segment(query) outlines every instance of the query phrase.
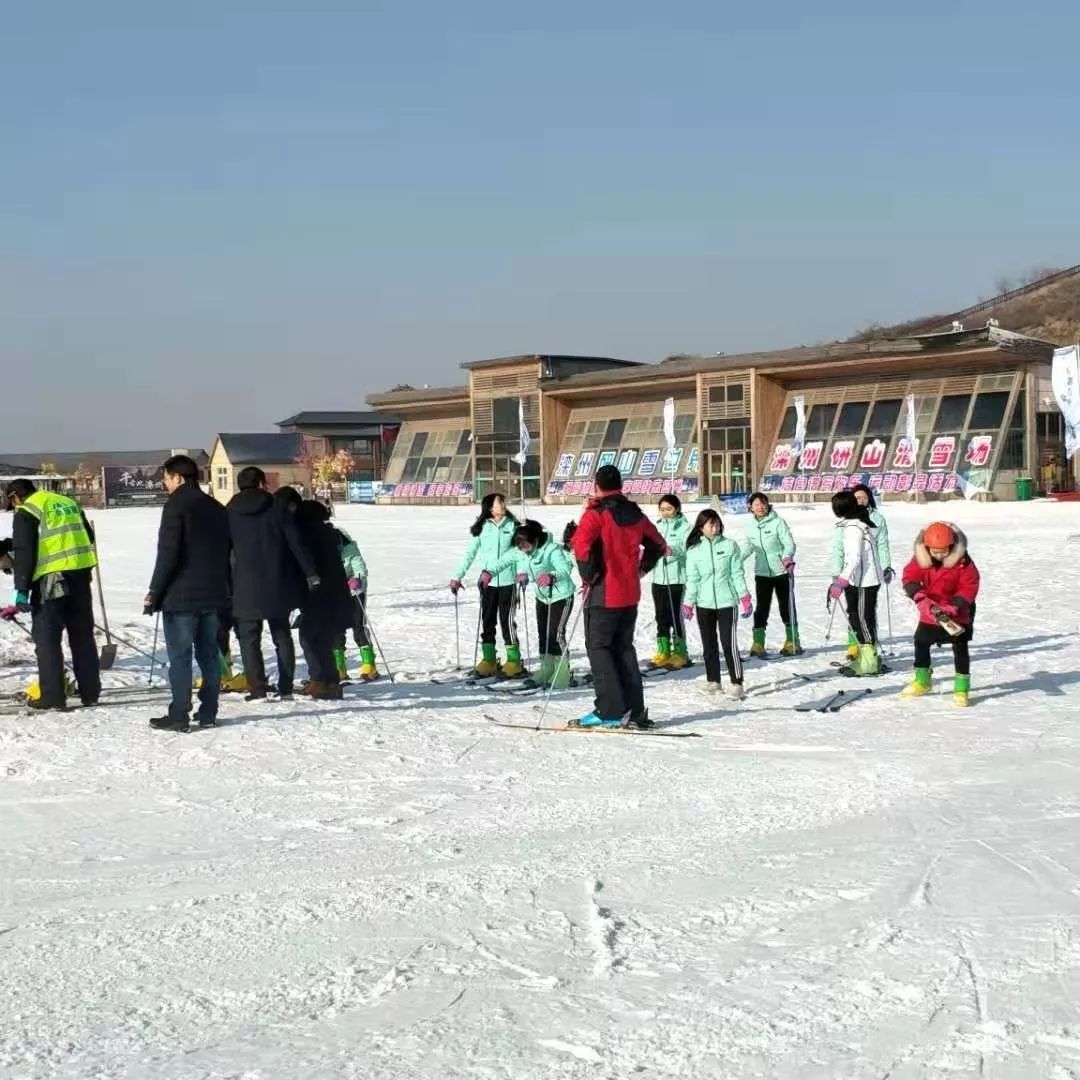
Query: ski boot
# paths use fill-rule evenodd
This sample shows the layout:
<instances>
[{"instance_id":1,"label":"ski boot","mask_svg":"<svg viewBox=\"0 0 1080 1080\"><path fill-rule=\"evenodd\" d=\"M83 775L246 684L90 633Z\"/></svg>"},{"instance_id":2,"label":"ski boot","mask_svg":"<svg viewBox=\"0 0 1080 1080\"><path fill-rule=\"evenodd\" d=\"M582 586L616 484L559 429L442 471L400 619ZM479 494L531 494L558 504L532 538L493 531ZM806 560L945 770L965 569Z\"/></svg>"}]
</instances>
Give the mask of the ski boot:
<instances>
[{"instance_id":1,"label":"ski boot","mask_svg":"<svg viewBox=\"0 0 1080 1080\"><path fill-rule=\"evenodd\" d=\"M220 691L227 693L248 693L250 688L245 672L240 672L223 681L220 686Z\"/></svg>"},{"instance_id":2,"label":"ski boot","mask_svg":"<svg viewBox=\"0 0 1080 1080\"><path fill-rule=\"evenodd\" d=\"M507 659L501 666L500 671L501 675L509 679L515 679L523 677L527 674L521 661L519 645L507 645Z\"/></svg>"},{"instance_id":3,"label":"ski boot","mask_svg":"<svg viewBox=\"0 0 1080 1080\"><path fill-rule=\"evenodd\" d=\"M366 646L361 646L360 651L361 660L360 677L363 681L374 681L378 676L376 665L374 651L371 645Z\"/></svg>"},{"instance_id":4,"label":"ski boot","mask_svg":"<svg viewBox=\"0 0 1080 1080\"><path fill-rule=\"evenodd\" d=\"M551 684L554 676L557 658L551 656L541 655L538 668L535 672L533 677L535 682L540 686L545 687Z\"/></svg>"},{"instance_id":5,"label":"ski boot","mask_svg":"<svg viewBox=\"0 0 1080 1080\"><path fill-rule=\"evenodd\" d=\"M905 698L918 697L930 693L932 685L931 668L914 668L913 681L902 690L900 697Z\"/></svg>"},{"instance_id":6,"label":"ski boot","mask_svg":"<svg viewBox=\"0 0 1080 1080\"><path fill-rule=\"evenodd\" d=\"M872 644L865 645L859 644L858 649L858 656L853 666L853 674L860 676L875 676L880 674L880 663L876 647Z\"/></svg>"},{"instance_id":7,"label":"ski boot","mask_svg":"<svg viewBox=\"0 0 1080 1080\"><path fill-rule=\"evenodd\" d=\"M753 641L750 650L750 657L764 658L767 654L765 644L766 629L763 627L759 628L755 627L753 630Z\"/></svg>"},{"instance_id":8,"label":"ski boot","mask_svg":"<svg viewBox=\"0 0 1080 1080\"><path fill-rule=\"evenodd\" d=\"M848 644L846 653L846 657L849 661L853 662L857 660L859 656L859 645L857 637L853 632L849 630L848 635Z\"/></svg>"},{"instance_id":9,"label":"ski boot","mask_svg":"<svg viewBox=\"0 0 1080 1080\"><path fill-rule=\"evenodd\" d=\"M672 638L672 650L670 659L667 665L671 670L680 670L688 666L691 662L689 657L685 639L681 638Z\"/></svg>"},{"instance_id":10,"label":"ski boot","mask_svg":"<svg viewBox=\"0 0 1080 1080\"><path fill-rule=\"evenodd\" d=\"M577 720L572 722L570 726L586 728L618 728L622 726L623 717L607 718L600 717L594 710L586 715Z\"/></svg>"},{"instance_id":11,"label":"ski boot","mask_svg":"<svg viewBox=\"0 0 1080 1080\"><path fill-rule=\"evenodd\" d=\"M482 657L475 667L475 676L481 678L488 678L498 673L499 667L494 643L482 643Z\"/></svg>"},{"instance_id":12,"label":"ski boot","mask_svg":"<svg viewBox=\"0 0 1080 1080\"><path fill-rule=\"evenodd\" d=\"M780 649L782 656L795 656L802 655L803 651L799 638L798 627L793 624L786 627L785 640L785 645Z\"/></svg>"},{"instance_id":13,"label":"ski boot","mask_svg":"<svg viewBox=\"0 0 1080 1080\"><path fill-rule=\"evenodd\" d=\"M339 682L348 682L349 678L346 660L345 649L342 647L333 649L333 656Z\"/></svg>"},{"instance_id":14,"label":"ski boot","mask_svg":"<svg viewBox=\"0 0 1080 1080\"><path fill-rule=\"evenodd\" d=\"M666 636L658 636L656 640L656 651L651 660L652 667L668 667L672 659L671 640Z\"/></svg>"},{"instance_id":15,"label":"ski boot","mask_svg":"<svg viewBox=\"0 0 1080 1080\"><path fill-rule=\"evenodd\" d=\"M40 683L36 679L26 686L25 692L27 703L33 707L33 703L40 701L41 695ZM73 697L77 695L78 691L77 687L73 679L69 676L65 676L64 685L64 690L66 697Z\"/></svg>"},{"instance_id":16,"label":"ski boot","mask_svg":"<svg viewBox=\"0 0 1080 1080\"><path fill-rule=\"evenodd\" d=\"M654 727L654 723L650 718L649 713L647 709L643 709L640 713L631 713L627 715L624 724L627 728L642 730L648 730Z\"/></svg>"},{"instance_id":17,"label":"ski boot","mask_svg":"<svg viewBox=\"0 0 1080 1080\"><path fill-rule=\"evenodd\" d=\"M546 657L552 664L550 683L551 688L557 690L565 689L573 684L573 676L568 657L556 656Z\"/></svg>"},{"instance_id":18,"label":"ski boot","mask_svg":"<svg viewBox=\"0 0 1080 1080\"><path fill-rule=\"evenodd\" d=\"M312 699L319 701L339 701L343 699L343 690L340 683L331 683L311 682L309 692Z\"/></svg>"},{"instance_id":19,"label":"ski boot","mask_svg":"<svg viewBox=\"0 0 1080 1080\"><path fill-rule=\"evenodd\" d=\"M969 698L970 686L970 676L966 675L954 675L954 686L953 701L955 706L960 707L968 707L970 704Z\"/></svg>"}]
</instances>

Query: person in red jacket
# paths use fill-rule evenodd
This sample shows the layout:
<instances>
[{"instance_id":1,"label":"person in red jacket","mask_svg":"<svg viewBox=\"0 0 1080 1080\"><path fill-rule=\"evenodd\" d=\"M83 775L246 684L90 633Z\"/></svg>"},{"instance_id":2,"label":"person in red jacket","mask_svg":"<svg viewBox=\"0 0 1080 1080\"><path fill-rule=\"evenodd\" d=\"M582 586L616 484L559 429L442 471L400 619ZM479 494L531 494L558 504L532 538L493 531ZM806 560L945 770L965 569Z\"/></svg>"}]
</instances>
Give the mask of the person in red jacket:
<instances>
[{"instance_id":1,"label":"person in red jacket","mask_svg":"<svg viewBox=\"0 0 1080 1080\"><path fill-rule=\"evenodd\" d=\"M905 697L921 696L931 690L931 671L930 650L933 645L952 644L954 659L954 703L963 708L969 704L970 672L969 642L972 638L976 599L980 584L980 574L968 552L966 536L954 525L935 521L918 534L915 542L914 555L903 571L902 582L904 590L917 607L919 618L914 637L914 680L901 694Z\"/></svg>"},{"instance_id":2,"label":"person in red jacket","mask_svg":"<svg viewBox=\"0 0 1080 1080\"><path fill-rule=\"evenodd\" d=\"M577 722L584 727L633 725L644 729L652 725L644 705L643 685L634 640L642 577L650 572L667 550L662 537L639 507L622 494L622 476L616 467L607 464L596 472L596 495L588 504L571 542L582 578L586 599L584 607L586 646L595 688L595 710Z\"/></svg>"}]
</instances>

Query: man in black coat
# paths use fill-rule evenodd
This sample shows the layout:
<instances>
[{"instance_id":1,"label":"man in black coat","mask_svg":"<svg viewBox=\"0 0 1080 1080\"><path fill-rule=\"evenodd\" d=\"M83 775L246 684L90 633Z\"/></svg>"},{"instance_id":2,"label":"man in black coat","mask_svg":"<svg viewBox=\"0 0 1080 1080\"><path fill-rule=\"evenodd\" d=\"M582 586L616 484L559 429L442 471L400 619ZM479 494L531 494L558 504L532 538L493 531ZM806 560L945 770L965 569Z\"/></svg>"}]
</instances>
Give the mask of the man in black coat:
<instances>
[{"instance_id":1,"label":"man in black coat","mask_svg":"<svg viewBox=\"0 0 1080 1080\"><path fill-rule=\"evenodd\" d=\"M227 510L199 489L197 464L188 456L176 455L164 464L164 486L171 495L164 506L160 525L156 563L144 605L145 614L161 612L168 660L172 701L167 715L150 720L152 728L187 732L192 692L192 655L197 660L202 677L197 718L201 726L214 726L217 717L220 673L217 639L218 611L228 607L230 542Z\"/></svg>"},{"instance_id":2,"label":"man in black coat","mask_svg":"<svg viewBox=\"0 0 1080 1080\"><path fill-rule=\"evenodd\" d=\"M317 588L319 580L312 557L300 539L294 515L284 510L267 490L265 472L253 466L241 470L237 476L238 494L227 504L233 555L232 576L233 594L232 612L249 690L248 701L267 698L267 683L262 648L263 621L268 622L277 657L278 667L277 693L282 697L292 697L296 658L289 620L291 611L300 608L309 588Z\"/></svg>"}]
</instances>

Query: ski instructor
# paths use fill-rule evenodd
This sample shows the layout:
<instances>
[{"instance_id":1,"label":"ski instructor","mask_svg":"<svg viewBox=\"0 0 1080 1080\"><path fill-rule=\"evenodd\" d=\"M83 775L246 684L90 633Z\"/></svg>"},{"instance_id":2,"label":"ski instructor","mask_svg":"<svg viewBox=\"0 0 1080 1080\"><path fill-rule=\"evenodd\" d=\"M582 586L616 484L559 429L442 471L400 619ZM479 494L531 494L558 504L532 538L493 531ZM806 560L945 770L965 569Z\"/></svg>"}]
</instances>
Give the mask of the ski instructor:
<instances>
[{"instance_id":1,"label":"ski instructor","mask_svg":"<svg viewBox=\"0 0 1080 1080\"><path fill-rule=\"evenodd\" d=\"M583 514L571 544L583 581L586 647L595 686L595 710L577 722L584 727L652 726L644 705L643 685L634 640L642 577L650 572L667 550L661 536L639 507L622 494L622 476L614 465L606 465L597 470L595 483L596 493Z\"/></svg>"}]
</instances>

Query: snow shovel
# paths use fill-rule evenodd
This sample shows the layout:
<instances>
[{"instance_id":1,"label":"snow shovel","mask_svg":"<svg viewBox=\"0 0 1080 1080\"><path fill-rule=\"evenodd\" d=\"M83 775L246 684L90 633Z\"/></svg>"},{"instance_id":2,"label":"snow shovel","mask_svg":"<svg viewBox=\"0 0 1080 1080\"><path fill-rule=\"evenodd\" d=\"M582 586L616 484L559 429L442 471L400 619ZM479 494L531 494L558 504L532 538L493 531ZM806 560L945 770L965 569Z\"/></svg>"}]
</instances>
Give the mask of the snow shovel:
<instances>
[{"instance_id":1,"label":"snow shovel","mask_svg":"<svg viewBox=\"0 0 1080 1080\"><path fill-rule=\"evenodd\" d=\"M94 573L103 624L102 628L106 637L106 644L101 647L99 658L100 670L108 670L112 668L115 662L117 654L117 646L113 641L109 629L107 615L104 600L100 568L99 560ZM95 547L95 557L97 557L96 546Z\"/></svg>"}]
</instances>

